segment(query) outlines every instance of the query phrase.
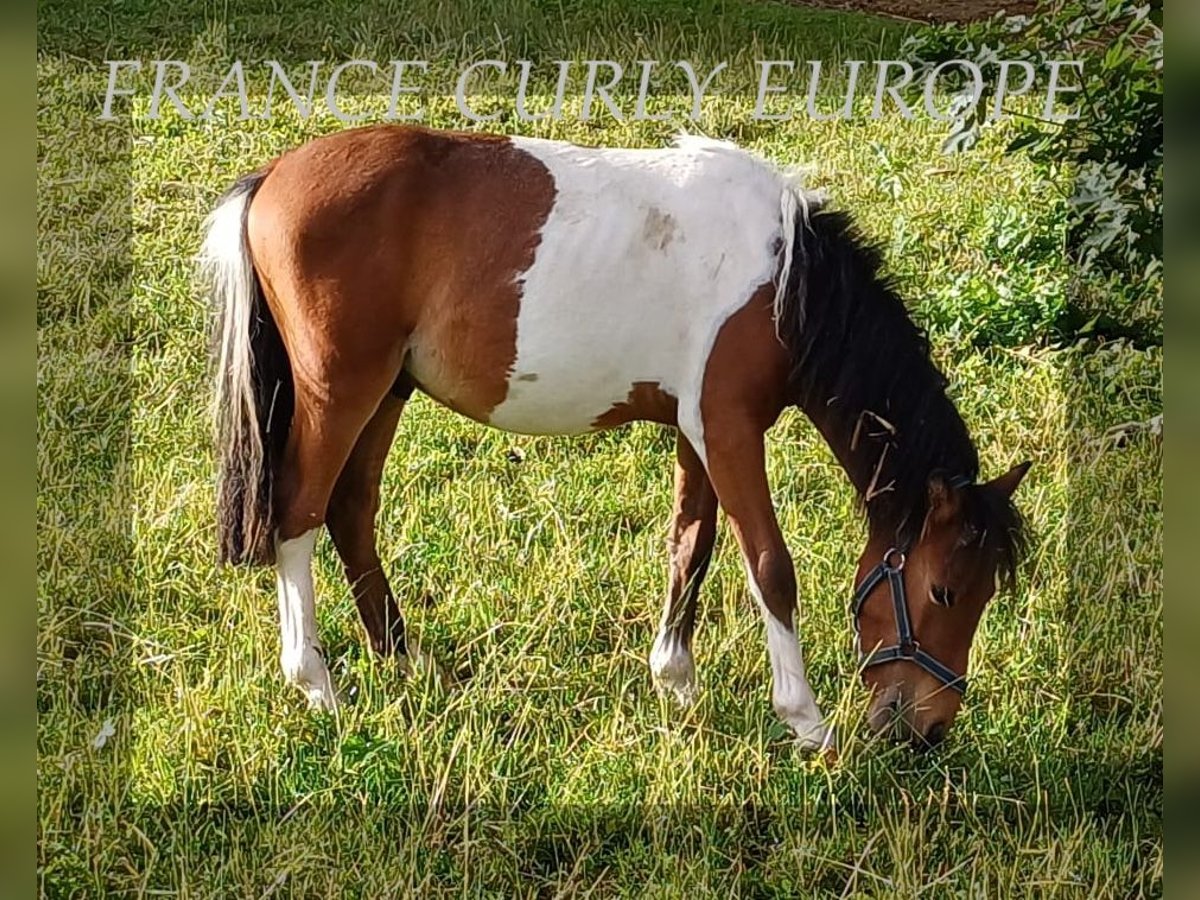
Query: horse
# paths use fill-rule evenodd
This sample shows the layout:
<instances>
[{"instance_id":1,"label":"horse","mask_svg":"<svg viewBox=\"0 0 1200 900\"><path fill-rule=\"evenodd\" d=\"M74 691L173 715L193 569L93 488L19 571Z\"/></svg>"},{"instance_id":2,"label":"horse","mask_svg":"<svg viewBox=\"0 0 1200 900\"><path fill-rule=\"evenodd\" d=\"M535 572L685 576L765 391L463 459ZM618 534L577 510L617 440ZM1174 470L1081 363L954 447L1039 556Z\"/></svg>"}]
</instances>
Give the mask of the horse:
<instances>
[{"instance_id":1,"label":"horse","mask_svg":"<svg viewBox=\"0 0 1200 900\"><path fill-rule=\"evenodd\" d=\"M333 538L373 653L409 663L417 654L377 552L375 533L381 475L404 405L415 390L475 422L518 433L575 435L646 420L676 429L674 499L668 539L668 588L649 663L655 687L686 705L697 694L692 646L699 592L712 554L720 506L739 544L749 588L764 621L775 711L805 748L833 747L834 739L805 673L793 561L777 521L765 470L764 435L790 405L803 410L829 445L859 495L869 534L857 568L853 618L872 731L927 747L941 740L960 709L972 636L998 584L1012 579L1024 541L1021 517L1011 499L1030 463L981 483L977 451L930 355L930 343L882 271L882 252L862 236L852 219L787 171L731 143L685 135L661 149L592 148L534 138L381 124L341 131L305 143L237 181L209 215L201 253L213 293L219 561L236 565L275 565L284 675L319 709L338 704L317 632L311 562L320 526Z\"/></svg>"}]
</instances>

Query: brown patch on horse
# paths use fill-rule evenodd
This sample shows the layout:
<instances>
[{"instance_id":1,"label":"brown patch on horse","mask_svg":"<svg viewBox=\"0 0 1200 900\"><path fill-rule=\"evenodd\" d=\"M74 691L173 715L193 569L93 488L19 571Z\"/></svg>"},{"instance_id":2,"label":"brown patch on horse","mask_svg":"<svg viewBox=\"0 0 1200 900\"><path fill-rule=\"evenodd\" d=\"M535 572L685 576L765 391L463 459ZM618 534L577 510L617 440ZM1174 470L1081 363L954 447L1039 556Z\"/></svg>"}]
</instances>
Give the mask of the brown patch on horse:
<instances>
[{"instance_id":1,"label":"brown patch on horse","mask_svg":"<svg viewBox=\"0 0 1200 900\"><path fill-rule=\"evenodd\" d=\"M247 238L270 299L285 291L295 299L286 304L272 303L298 379L327 380L330 357L348 369L390 367L397 377L403 367L421 389L452 409L483 422L504 398L516 353L516 323L522 290L517 277L530 267L556 193L553 179L544 165L502 136L436 131L414 127L376 126L334 133L282 156L264 183L252 208Z\"/></svg>"},{"instance_id":2,"label":"brown patch on horse","mask_svg":"<svg viewBox=\"0 0 1200 900\"><path fill-rule=\"evenodd\" d=\"M673 426L677 421L677 398L663 389L658 382L635 382L628 393L626 400L615 404L593 422L593 428L601 430L618 426L633 421L650 421Z\"/></svg>"},{"instance_id":3,"label":"brown patch on horse","mask_svg":"<svg viewBox=\"0 0 1200 900\"><path fill-rule=\"evenodd\" d=\"M790 362L789 354L776 335L774 316L775 285L765 282L756 289L747 303L722 324L707 361L701 396L701 413L705 428L705 444L709 445L719 438L720 421L727 416L748 417L753 424L765 431L774 423L788 402L787 378Z\"/></svg>"}]
</instances>

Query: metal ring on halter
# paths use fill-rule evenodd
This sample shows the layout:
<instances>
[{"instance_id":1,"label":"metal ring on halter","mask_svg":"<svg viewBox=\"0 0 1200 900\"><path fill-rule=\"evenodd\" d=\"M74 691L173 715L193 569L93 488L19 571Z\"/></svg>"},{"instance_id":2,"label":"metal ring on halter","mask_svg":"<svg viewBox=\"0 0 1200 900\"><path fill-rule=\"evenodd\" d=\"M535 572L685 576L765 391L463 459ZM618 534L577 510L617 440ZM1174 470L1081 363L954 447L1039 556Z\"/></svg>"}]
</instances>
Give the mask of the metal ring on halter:
<instances>
[{"instance_id":1,"label":"metal ring on halter","mask_svg":"<svg viewBox=\"0 0 1200 900\"><path fill-rule=\"evenodd\" d=\"M886 568L898 572L904 569L906 561L906 554L898 548L892 547L884 555L881 564ZM889 561L898 556L899 561L894 565Z\"/></svg>"}]
</instances>

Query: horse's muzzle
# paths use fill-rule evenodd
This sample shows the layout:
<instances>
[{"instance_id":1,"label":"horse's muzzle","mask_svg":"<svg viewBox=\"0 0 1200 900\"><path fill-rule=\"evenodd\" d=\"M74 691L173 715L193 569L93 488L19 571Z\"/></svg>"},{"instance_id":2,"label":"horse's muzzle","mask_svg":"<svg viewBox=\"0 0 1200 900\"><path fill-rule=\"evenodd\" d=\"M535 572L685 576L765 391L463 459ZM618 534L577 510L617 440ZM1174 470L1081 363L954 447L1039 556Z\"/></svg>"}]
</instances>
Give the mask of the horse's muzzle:
<instances>
[{"instance_id":1,"label":"horse's muzzle","mask_svg":"<svg viewBox=\"0 0 1200 900\"><path fill-rule=\"evenodd\" d=\"M921 751L930 749L942 742L949 730L950 721L930 715L932 710L923 709L908 699L899 684L880 688L871 706L868 718L868 726L874 735L897 743L909 742L915 750Z\"/></svg>"}]
</instances>

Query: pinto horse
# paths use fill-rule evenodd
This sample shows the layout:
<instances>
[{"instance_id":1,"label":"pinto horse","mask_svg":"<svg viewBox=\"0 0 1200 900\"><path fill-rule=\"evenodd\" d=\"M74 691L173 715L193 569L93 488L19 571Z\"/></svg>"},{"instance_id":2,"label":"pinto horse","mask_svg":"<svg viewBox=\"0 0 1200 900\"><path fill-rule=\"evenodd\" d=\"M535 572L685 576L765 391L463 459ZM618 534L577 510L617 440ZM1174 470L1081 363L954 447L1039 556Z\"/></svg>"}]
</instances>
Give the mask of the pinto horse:
<instances>
[{"instance_id":1,"label":"pinto horse","mask_svg":"<svg viewBox=\"0 0 1200 900\"><path fill-rule=\"evenodd\" d=\"M959 709L972 637L999 578L1011 576L1022 544L1021 519L1010 499L1029 463L980 484L976 449L930 357L928 342L880 271L880 254L858 235L847 215L831 210L782 171L729 143L685 136L665 150L600 149L529 138L377 125L314 139L238 181L211 215L203 250L220 313L215 334L220 557L231 564L275 564L284 674L321 708L338 702L317 635L311 561L320 525L329 528L374 652L405 657L414 652L377 552L374 532L381 474L403 408L414 388L473 420L513 432L570 436L644 419L677 429L674 506L669 539L669 588L649 663L656 686L688 703L696 691L692 645L698 593L713 550L718 506L724 509L742 552L749 586L764 619L776 711L805 746L819 747L833 740L804 671L793 564L774 512L764 466L764 434L789 404L802 408L825 438L862 499L869 527L853 606L864 679L872 690L870 727L925 744L940 740Z\"/></svg>"}]
</instances>

